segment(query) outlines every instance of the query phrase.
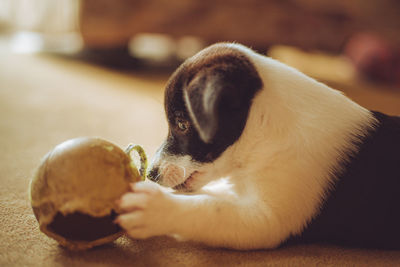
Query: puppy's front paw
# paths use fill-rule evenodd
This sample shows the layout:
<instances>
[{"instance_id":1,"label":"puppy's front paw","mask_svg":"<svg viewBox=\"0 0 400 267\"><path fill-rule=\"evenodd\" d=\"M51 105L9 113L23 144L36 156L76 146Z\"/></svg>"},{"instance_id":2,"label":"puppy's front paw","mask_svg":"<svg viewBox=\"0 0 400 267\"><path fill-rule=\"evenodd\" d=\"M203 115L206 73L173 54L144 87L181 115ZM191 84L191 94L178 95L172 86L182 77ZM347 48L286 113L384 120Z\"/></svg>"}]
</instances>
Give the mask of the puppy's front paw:
<instances>
[{"instance_id":1,"label":"puppy's front paw","mask_svg":"<svg viewBox=\"0 0 400 267\"><path fill-rule=\"evenodd\" d=\"M120 208L125 212L116 219L116 222L127 231L128 235L133 238L140 239L146 238L154 236L166 235L170 233L172 225L173 213L173 203L168 193L164 192L158 184L146 181L144 182L139 182L131 185L133 191L123 195L119 202Z\"/></svg>"}]
</instances>

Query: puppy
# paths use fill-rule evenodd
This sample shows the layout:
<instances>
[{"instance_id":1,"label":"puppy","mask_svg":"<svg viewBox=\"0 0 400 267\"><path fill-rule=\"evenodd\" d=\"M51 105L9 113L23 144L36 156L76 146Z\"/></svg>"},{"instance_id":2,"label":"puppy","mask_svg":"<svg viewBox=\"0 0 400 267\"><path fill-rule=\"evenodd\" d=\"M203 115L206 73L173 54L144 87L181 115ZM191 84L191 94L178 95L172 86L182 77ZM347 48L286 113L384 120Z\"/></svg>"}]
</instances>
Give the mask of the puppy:
<instances>
[{"instance_id":1,"label":"puppy","mask_svg":"<svg viewBox=\"0 0 400 267\"><path fill-rule=\"evenodd\" d=\"M118 217L117 221L133 239L163 235L173 236L179 239L200 242L213 246L240 249L274 248L286 242L326 242L351 246L397 248L400 244L400 117L392 117L363 108L339 92L277 61L259 54L239 44L219 43L205 49L183 63L170 78L165 90L165 109L169 127L168 136L156 154L149 171L150 181L132 184L132 191L121 198L120 207L126 212Z\"/></svg>"}]
</instances>

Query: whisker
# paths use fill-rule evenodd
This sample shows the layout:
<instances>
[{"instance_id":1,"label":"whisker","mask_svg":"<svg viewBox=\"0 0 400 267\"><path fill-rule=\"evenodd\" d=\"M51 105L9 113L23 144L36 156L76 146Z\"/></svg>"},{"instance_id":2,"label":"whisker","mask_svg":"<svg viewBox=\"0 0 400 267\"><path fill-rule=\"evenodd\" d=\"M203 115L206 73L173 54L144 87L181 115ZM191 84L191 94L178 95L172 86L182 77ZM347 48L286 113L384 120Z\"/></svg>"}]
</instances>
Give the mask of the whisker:
<instances>
[{"instance_id":1,"label":"whisker","mask_svg":"<svg viewBox=\"0 0 400 267\"><path fill-rule=\"evenodd\" d=\"M161 174L160 173L158 174L157 175L154 180L156 181L154 182L159 182Z\"/></svg>"}]
</instances>

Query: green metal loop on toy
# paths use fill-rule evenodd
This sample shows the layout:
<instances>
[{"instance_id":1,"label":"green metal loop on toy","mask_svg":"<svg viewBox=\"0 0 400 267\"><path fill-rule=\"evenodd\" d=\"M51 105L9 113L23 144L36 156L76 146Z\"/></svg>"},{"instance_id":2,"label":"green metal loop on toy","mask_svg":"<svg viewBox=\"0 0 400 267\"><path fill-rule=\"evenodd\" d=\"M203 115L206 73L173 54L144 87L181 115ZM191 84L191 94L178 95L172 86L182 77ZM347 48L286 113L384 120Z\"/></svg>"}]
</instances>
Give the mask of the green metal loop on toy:
<instances>
[{"instance_id":1,"label":"green metal loop on toy","mask_svg":"<svg viewBox=\"0 0 400 267\"><path fill-rule=\"evenodd\" d=\"M140 145L130 144L125 150L125 151L131 159L131 163L134 167L138 168L137 167L134 162L133 162L131 157L131 153L133 150L137 152L140 158L140 167L139 172L142 179L143 180L147 179L146 178L146 173L148 164L147 159L147 157L144 150Z\"/></svg>"}]
</instances>

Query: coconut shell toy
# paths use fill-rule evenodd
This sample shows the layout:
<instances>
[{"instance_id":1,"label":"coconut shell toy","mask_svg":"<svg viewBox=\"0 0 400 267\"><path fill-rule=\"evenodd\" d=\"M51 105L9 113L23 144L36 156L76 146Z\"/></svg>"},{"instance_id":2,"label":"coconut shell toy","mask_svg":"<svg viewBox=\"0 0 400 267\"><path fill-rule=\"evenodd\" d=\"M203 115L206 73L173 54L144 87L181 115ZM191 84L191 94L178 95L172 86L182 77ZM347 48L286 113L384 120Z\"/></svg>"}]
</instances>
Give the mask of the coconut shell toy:
<instances>
[{"instance_id":1,"label":"coconut shell toy","mask_svg":"<svg viewBox=\"0 0 400 267\"><path fill-rule=\"evenodd\" d=\"M97 138L78 138L69 140L58 145L45 156L31 181L30 190L30 198L33 211L43 233L56 240L63 246L73 250L83 250L106 243L111 242L121 236L123 232L119 226L113 222L120 210L116 204L116 200L129 190L129 183L144 180L147 161L144 151L140 146L131 145L124 151L117 146L107 141ZM140 163L131 158L131 151L136 151L140 158Z\"/></svg>"}]
</instances>

